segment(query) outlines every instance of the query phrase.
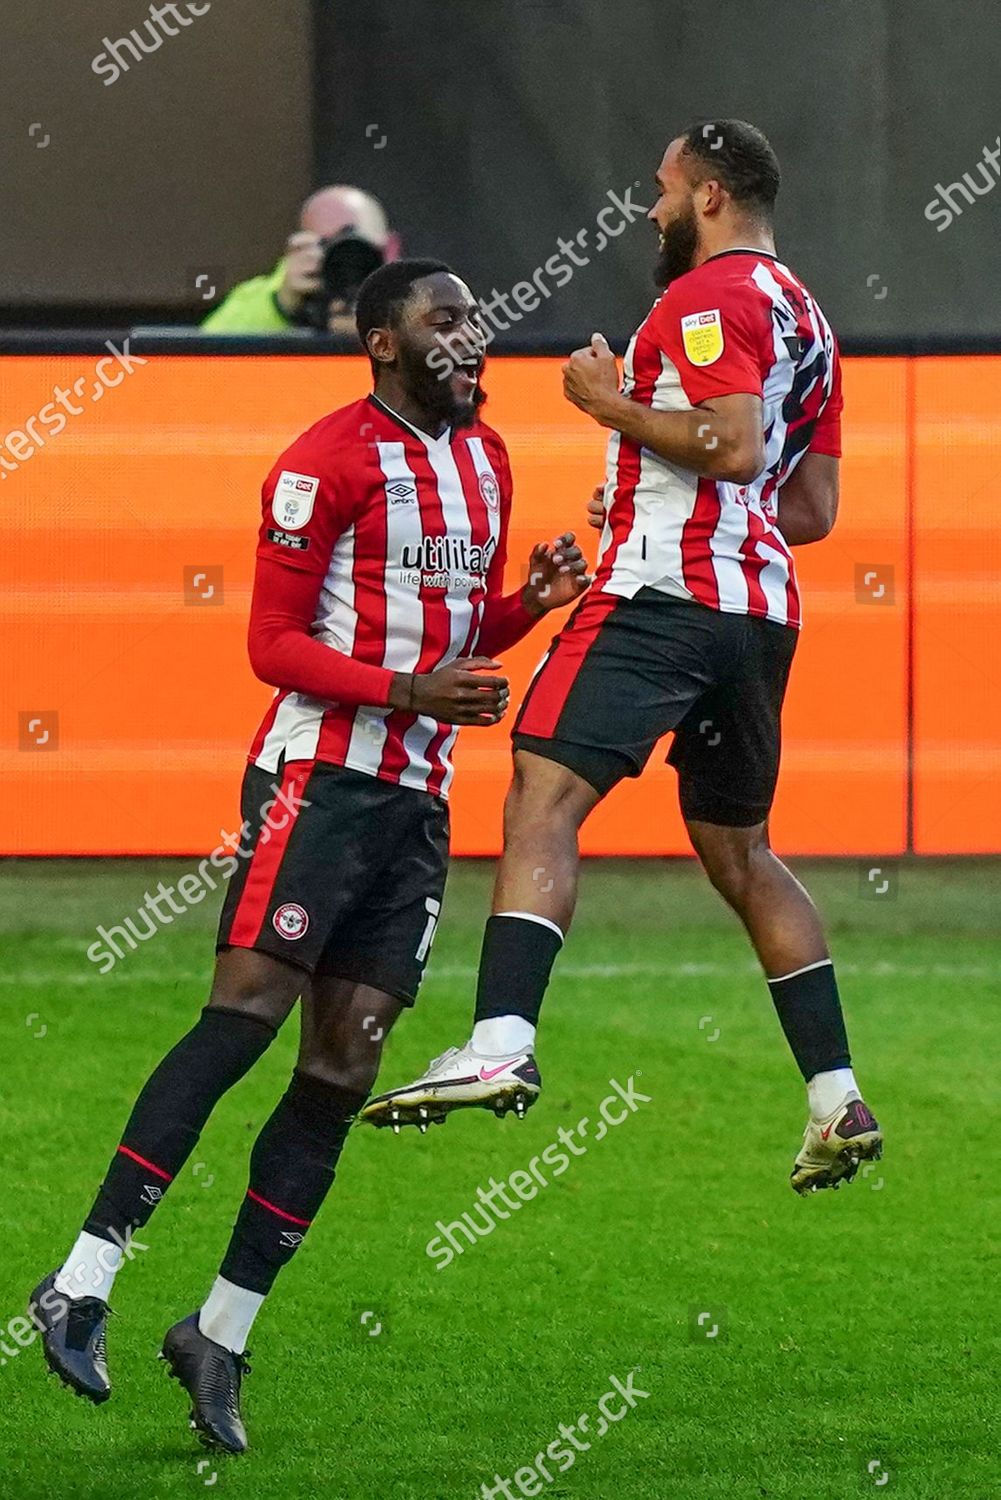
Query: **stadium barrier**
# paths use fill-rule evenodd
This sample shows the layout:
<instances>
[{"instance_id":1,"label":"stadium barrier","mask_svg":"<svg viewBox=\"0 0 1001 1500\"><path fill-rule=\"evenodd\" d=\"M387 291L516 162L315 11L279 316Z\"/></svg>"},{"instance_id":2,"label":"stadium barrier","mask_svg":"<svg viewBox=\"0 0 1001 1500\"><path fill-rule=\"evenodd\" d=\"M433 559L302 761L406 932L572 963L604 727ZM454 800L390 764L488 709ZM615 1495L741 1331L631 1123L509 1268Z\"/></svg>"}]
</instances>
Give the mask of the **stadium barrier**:
<instances>
[{"instance_id":1,"label":"stadium barrier","mask_svg":"<svg viewBox=\"0 0 1001 1500\"><path fill-rule=\"evenodd\" d=\"M358 357L135 353L119 339L91 352L15 355L0 359L5 438L0 443L0 488L5 524L2 570L3 731L0 746L6 807L0 853L69 855L205 853L232 824L245 751L270 692L251 675L244 647L261 479L284 446L316 418L368 390L367 362ZM777 848L803 854L1001 853L1001 709L994 643L1001 632L1001 511L992 493L1001 450L1001 356L848 358L841 519L831 539L798 555L807 618L787 705L783 772L772 826ZM602 473L603 433L562 400L558 359L518 355L490 361L487 416L509 442L516 487L507 586L516 586L533 542L573 525L594 555L595 537L584 525L585 500ZM587 853L638 855L687 853L671 770L659 749L642 780L619 787L587 824L582 844ZM454 849L461 854L494 854L500 845L502 800L510 768L506 727L462 736L453 799ZM516 700L551 636L545 624L507 656Z\"/></svg>"}]
</instances>

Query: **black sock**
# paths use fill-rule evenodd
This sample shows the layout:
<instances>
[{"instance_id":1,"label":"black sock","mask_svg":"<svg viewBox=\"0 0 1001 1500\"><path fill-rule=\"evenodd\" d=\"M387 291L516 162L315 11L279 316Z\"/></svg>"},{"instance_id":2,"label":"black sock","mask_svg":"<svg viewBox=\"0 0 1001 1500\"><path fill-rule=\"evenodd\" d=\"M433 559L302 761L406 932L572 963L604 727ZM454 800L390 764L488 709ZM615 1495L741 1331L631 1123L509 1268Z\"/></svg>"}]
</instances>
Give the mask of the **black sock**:
<instances>
[{"instance_id":1,"label":"black sock","mask_svg":"<svg viewBox=\"0 0 1001 1500\"><path fill-rule=\"evenodd\" d=\"M206 1008L193 1028L161 1062L141 1091L84 1228L87 1233L122 1243L131 1231L145 1225L177 1172L183 1167L216 1103L257 1062L276 1035L273 1025L239 1012Z\"/></svg>"},{"instance_id":2,"label":"black sock","mask_svg":"<svg viewBox=\"0 0 1001 1500\"><path fill-rule=\"evenodd\" d=\"M281 1268L291 1259L330 1189L347 1132L367 1096L294 1071L289 1088L256 1139L250 1159L249 1185L219 1274L236 1285L261 1294L268 1294Z\"/></svg>"},{"instance_id":3,"label":"black sock","mask_svg":"<svg viewBox=\"0 0 1001 1500\"><path fill-rule=\"evenodd\" d=\"M486 924L480 960L474 1021L479 1021L507 1015L518 1015L536 1026L553 965L562 945L562 938L553 926L517 915L491 915Z\"/></svg>"},{"instance_id":4,"label":"black sock","mask_svg":"<svg viewBox=\"0 0 1001 1500\"><path fill-rule=\"evenodd\" d=\"M805 1080L809 1081L817 1073L851 1066L847 1035L833 965L829 960L787 977L769 980L768 984L784 1033Z\"/></svg>"}]
</instances>

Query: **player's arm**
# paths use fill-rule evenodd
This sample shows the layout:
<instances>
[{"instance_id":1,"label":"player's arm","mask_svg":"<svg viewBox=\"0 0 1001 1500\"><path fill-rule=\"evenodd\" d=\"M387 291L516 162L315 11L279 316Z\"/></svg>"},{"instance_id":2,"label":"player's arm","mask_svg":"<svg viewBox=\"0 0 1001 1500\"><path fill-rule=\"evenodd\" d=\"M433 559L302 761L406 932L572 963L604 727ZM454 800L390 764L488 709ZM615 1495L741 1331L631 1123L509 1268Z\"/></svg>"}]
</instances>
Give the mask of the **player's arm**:
<instances>
[{"instance_id":1,"label":"player's arm","mask_svg":"<svg viewBox=\"0 0 1001 1500\"><path fill-rule=\"evenodd\" d=\"M737 484L751 484L764 467L763 405L760 397L747 393L734 394L707 401L690 411L667 412L655 411L617 393L601 421L671 463L701 476Z\"/></svg>"},{"instance_id":2,"label":"player's arm","mask_svg":"<svg viewBox=\"0 0 1001 1500\"><path fill-rule=\"evenodd\" d=\"M394 674L378 665L361 662L324 644L310 633L323 577L296 568L272 557L258 556L254 583L248 637L249 659L255 675L272 686L326 700L377 707L389 706Z\"/></svg>"},{"instance_id":3,"label":"player's arm","mask_svg":"<svg viewBox=\"0 0 1001 1500\"><path fill-rule=\"evenodd\" d=\"M498 544L487 573L486 595L478 640L479 648L494 656L516 644L549 611L572 602L588 587L587 563L571 531L563 534L550 543L538 543L529 558L528 580L521 588L506 596L502 592L512 488L506 454L502 454L500 463L501 493L500 532Z\"/></svg>"},{"instance_id":4,"label":"player's arm","mask_svg":"<svg viewBox=\"0 0 1001 1500\"><path fill-rule=\"evenodd\" d=\"M836 521L839 499L839 480L840 458L808 450L791 475L782 485L778 498L778 526L784 540L791 546L800 546L822 540L831 532Z\"/></svg>"},{"instance_id":5,"label":"player's arm","mask_svg":"<svg viewBox=\"0 0 1001 1500\"><path fill-rule=\"evenodd\" d=\"M752 483L764 465L763 405L759 391L750 390L711 395L698 402L692 410L656 411L620 393L617 362L602 334L595 334L589 347L575 351L564 367L564 390L567 398L603 426L611 428L677 466L706 477L741 484ZM753 377L745 382L754 385Z\"/></svg>"},{"instance_id":6,"label":"player's arm","mask_svg":"<svg viewBox=\"0 0 1001 1500\"><path fill-rule=\"evenodd\" d=\"M778 528L789 546L805 545L824 539L833 528L838 514L841 443L841 419L843 404L840 354L835 343L830 395L819 416L807 450L793 471L783 483L778 492Z\"/></svg>"},{"instance_id":7,"label":"player's arm","mask_svg":"<svg viewBox=\"0 0 1001 1500\"><path fill-rule=\"evenodd\" d=\"M655 410L620 393L616 361L602 335L593 335L590 348L576 351L563 370L566 397L605 426L612 428L676 466L705 477L740 485L752 483L765 466L763 379L773 357L770 308L765 297L749 287L738 288L716 285L709 291L702 280L693 289L684 278L667 290L650 315L645 333L674 366L691 410Z\"/></svg>"},{"instance_id":8,"label":"player's arm","mask_svg":"<svg viewBox=\"0 0 1001 1500\"><path fill-rule=\"evenodd\" d=\"M506 680L482 674L496 669L498 664L483 657L457 661L428 674L400 673L354 659L312 636L310 628L315 615L322 579L270 558L259 558L254 584L248 642L250 659L255 675L272 686L327 701L359 706L390 707L427 715L451 724L494 724L501 716L508 697Z\"/></svg>"}]
</instances>

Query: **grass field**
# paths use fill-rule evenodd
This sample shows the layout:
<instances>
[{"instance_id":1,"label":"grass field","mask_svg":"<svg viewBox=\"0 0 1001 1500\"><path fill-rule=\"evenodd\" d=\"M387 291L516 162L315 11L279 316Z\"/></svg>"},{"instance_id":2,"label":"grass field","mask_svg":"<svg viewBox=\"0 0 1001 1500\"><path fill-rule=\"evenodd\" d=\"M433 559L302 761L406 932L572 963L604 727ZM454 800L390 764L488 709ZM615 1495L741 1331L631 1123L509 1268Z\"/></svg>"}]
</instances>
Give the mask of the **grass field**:
<instances>
[{"instance_id":1,"label":"grass field","mask_svg":"<svg viewBox=\"0 0 1001 1500\"><path fill-rule=\"evenodd\" d=\"M688 864L590 865L577 923L551 991L542 1037L543 1098L523 1123L471 1112L428 1134L353 1131L332 1198L255 1326L244 1405L253 1449L243 1460L206 1459L187 1431L183 1397L154 1358L164 1328L198 1304L214 1273L244 1187L247 1152L291 1068L294 1021L252 1075L221 1103L189 1165L141 1239L150 1247L119 1278L109 1336L115 1396L99 1410L74 1399L44 1373L40 1352L5 1333L0 1383L0 1495L25 1500L198 1495L204 1486L233 1497L456 1500L524 1467L586 1412L591 1420L571 1468L544 1458L552 1483L523 1476L525 1492L594 1500L685 1500L714 1496L830 1500L875 1492L937 1499L998 1496L996 1155L999 865L986 862L901 865L896 891L864 895L857 864L797 865L828 912L860 1079L888 1135L887 1158L843 1191L800 1201L785 1183L805 1118L801 1086L741 934ZM63 1256L89 1203L139 1084L197 1012L209 972L214 909L196 907L102 977L84 955L97 927L134 912L146 889L187 869L179 862L12 863L0 866L0 938L5 1039L0 1143L5 1189L2 1324L21 1314L30 1287ZM422 1003L391 1038L382 1079L396 1083L464 1033L491 870L470 863L455 867ZM472 1210L478 1186L509 1177L628 1080L650 1098L497 1227L440 1270L424 1250L437 1228ZM629 1374L645 1396L599 1438L598 1398Z\"/></svg>"}]
</instances>

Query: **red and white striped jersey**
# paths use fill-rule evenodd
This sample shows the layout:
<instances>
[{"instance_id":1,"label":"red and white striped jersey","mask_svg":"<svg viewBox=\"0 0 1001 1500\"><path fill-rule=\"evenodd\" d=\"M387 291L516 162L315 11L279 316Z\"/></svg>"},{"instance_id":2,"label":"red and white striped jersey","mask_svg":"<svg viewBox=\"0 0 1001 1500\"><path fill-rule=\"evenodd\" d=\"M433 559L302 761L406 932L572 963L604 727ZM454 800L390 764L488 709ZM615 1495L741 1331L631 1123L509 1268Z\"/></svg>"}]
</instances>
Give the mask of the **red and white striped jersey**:
<instances>
[{"instance_id":1,"label":"red and white striped jersey","mask_svg":"<svg viewBox=\"0 0 1001 1500\"><path fill-rule=\"evenodd\" d=\"M724 611L764 617L793 626L801 625L801 610L792 555L777 526L779 490L807 450L840 456L841 378L837 342L820 308L799 279L766 251L738 249L718 254L670 284L630 342L624 365L624 394L656 410L689 410L710 399L750 391L764 400L765 468L753 484L741 485L705 478L680 468L615 432L608 443L605 494L606 515L595 587L628 598L646 586Z\"/></svg>"},{"instance_id":2,"label":"red and white striped jersey","mask_svg":"<svg viewBox=\"0 0 1001 1500\"><path fill-rule=\"evenodd\" d=\"M320 583L312 636L355 660L397 672L427 672L475 651L486 601L500 595L512 484L503 440L483 422L433 438L406 423L372 396L328 415L299 438L276 463L263 488L263 517L257 556L315 573ZM323 701L294 691L278 691L252 743L250 760L273 772L281 759L328 761L399 784L447 796L453 772L450 755L458 730L453 726L400 710Z\"/></svg>"}]
</instances>

